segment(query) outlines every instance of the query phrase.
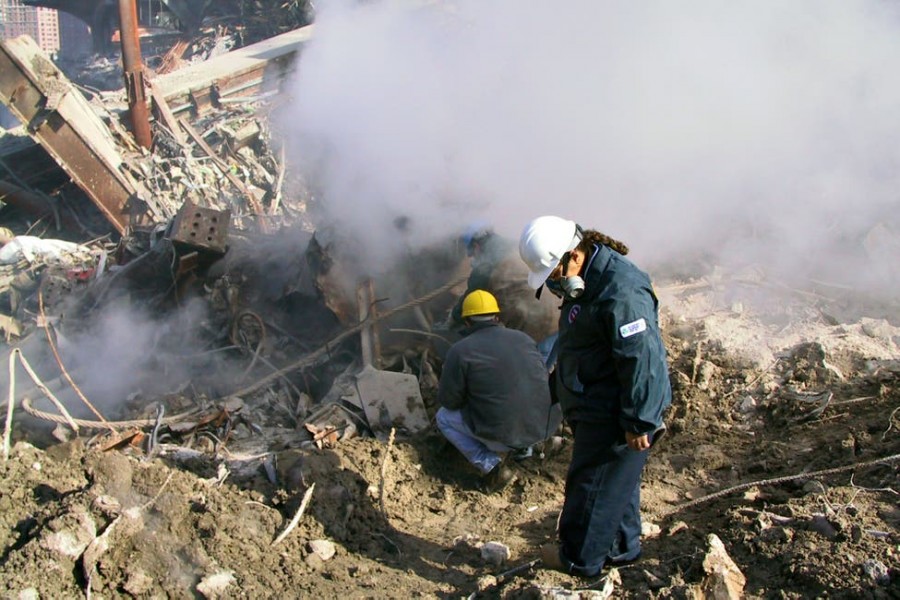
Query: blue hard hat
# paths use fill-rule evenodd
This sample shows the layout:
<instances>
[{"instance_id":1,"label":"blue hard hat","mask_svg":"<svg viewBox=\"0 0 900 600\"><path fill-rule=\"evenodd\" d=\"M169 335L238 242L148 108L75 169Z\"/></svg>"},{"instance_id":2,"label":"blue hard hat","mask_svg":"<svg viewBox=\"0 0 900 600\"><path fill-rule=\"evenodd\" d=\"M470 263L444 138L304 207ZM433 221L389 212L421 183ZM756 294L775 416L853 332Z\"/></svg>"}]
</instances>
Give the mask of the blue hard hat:
<instances>
[{"instance_id":1,"label":"blue hard hat","mask_svg":"<svg viewBox=\"0 0 900 600\"><path fill-rule=\"evenodd\" d=\"M493 233L493 227L486 221L476 221L469 225L461 237L462 242L466 248L468 256L472 256L473 242L475 242L485 238Z\"/></svg>"}]
</instances>

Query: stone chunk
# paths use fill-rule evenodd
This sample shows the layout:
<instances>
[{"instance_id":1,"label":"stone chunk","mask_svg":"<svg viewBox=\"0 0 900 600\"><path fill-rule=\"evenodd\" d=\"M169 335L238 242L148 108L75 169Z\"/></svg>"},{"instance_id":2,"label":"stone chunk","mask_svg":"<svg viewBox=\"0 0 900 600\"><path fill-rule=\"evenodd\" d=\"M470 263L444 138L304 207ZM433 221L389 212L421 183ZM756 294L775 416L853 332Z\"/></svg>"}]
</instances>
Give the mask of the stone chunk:
<instances>
[{"instance_id":1,"label":"stone chunk","mask_svg":"<svg viewBox=\"0 0 900 600\"><path fill-rule=\"evenodd\" d=\"M716 534L710 534L707 539L709 545L709 549L703 561L703 566L706 576L701 584L699 597L711 600L740 600L743 596L743 590L746 583L746 578L728 554L722 541Z\"/></svg>"}]
</instances>

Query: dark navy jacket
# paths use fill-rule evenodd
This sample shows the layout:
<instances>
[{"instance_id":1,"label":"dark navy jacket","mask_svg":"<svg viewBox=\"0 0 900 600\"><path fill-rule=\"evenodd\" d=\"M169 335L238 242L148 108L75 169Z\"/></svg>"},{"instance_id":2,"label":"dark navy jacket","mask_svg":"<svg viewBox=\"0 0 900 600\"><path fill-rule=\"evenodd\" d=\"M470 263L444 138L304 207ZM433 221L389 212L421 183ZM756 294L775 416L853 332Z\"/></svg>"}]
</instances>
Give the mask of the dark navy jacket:
<instances>
[{"instance_id":1,"label":"dark navy jacket","mask_svg":"<svg viewBox=\"0 0 900 600\"><path fill-rule=\"evenodd\" d=\"M461 410L465 422L478 437L502 443L511 448L524 448L547 438L559 425L561 418L559 407L551 404L546 367L534 341L525 333L491 322L479 322L467 331L468 335L453 345L446 355L440 380L438 399L441 406L453 410Z\"/></svg>"},{"instance_id":2,"label":"dark navy jacket","mask_svg":"<svg viewBox=\"0 0 900 600\"><path fill-rule=\"evenodd\" d=\"M564 301L561 307L558 348L559 354L555 375L556 389L564 414L568 420L597 422L617 419L623 430L639 434L651 433L662 425L662 413L672 402L666 355L658 324L658 302L648 276L622 255L602 244L596 250L584 274L586 287L581 297Z\"/></svg>"}]
</instances>

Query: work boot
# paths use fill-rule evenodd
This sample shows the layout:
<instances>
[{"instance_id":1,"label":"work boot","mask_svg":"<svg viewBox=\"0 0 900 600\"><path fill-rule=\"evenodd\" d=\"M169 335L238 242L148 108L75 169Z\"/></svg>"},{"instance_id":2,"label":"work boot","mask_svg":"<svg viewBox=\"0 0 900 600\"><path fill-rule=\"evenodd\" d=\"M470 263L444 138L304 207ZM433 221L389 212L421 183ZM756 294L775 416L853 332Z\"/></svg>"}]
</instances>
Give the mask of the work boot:
<instances>
[{"instance_id":1,"label":"work boot","mask_svg":"<svg viewBox=\"0 0 900 600\"><path fill-rule=\"evenodd\" d=\"M485 493L490 494L498 492L504 488L515 479L515 475L512 470L501 461L489 472L482 477L482 488Z\"/></svg>"},{"instance_id":2,"label":"work boot","mask_svg":"<svg viewBox=\"0 0 900 600\"><path fill-rule=\"evenodd\" d=\"M560 556L559 546L556 544L545 544L540 547L541 553L541 562L544 568L558 571L564 573L568 574L571 572L563 562Z\"/></svg>"},{"instance_id":3,"label":"work boot","mask_svg":"<svg viewBox=\"0 0 900 600\"><path fill-rule=\"evenodd\" d=\"M524 448L512 450L509 457L518 462L529 458L533 456L533 446L529 446Z\"/></svg>"},{"instance_id":4,"label":"work boot","mask_svg":"<svg viewBox=\"0 0 900 600\"><path fill-rule=\"evenodd\" d=\"M605 565L611 567L622 567L630 565L640 560L642 553L639 548L636 553L634 553L630 556L624 554L613 556L612 555L608 556Z\"/></svg>"},{"instance_id":5,"label":"work boot","mask_svg":"<svg viewBox=\"0 0 900 600\"><path fill-rule=\"evenodd\" d=\"M586 578L592 578L598 576L602 570L600 569L592 573L587 573L562 559L560 546L557 544L546 544L541 547L541 562L545 568L555 570L570 575L574 575Z\"/></svg>"}]
</instances>

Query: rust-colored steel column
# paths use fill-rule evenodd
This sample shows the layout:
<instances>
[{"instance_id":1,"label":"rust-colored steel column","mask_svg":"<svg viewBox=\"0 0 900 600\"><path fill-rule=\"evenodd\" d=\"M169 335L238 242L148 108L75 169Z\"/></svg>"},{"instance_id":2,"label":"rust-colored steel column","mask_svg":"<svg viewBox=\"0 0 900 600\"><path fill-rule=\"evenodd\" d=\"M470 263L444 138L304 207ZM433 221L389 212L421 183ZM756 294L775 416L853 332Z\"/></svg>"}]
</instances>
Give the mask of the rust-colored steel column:
<instances>
[{"instance_id":1,"label":"rust-colored steel column","mask_svg":"<svg viewBox=\"0 0 900 600\"><path fill-rule=\"evenodd\" d=\"M139 29L136 0L119 0L120 34L125 82L129 104L129 109L133 132L137 143L146 148L151 147L152 139L149 117L149 110L145 93L144 74L139 37Z\"/></svg>"}]
</instances>

